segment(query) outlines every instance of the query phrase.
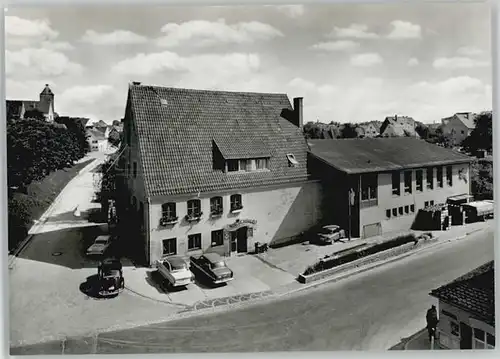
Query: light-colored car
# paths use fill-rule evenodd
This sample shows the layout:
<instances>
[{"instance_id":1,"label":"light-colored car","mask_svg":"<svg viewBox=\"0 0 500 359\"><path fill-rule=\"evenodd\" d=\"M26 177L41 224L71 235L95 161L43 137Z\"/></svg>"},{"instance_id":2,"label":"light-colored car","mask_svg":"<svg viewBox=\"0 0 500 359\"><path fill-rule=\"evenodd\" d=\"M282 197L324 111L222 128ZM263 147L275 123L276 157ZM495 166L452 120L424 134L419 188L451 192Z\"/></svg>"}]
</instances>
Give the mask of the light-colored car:
<instances>
[{"instance_id":1,"label":"light-colored car","mask_svg":"<svg viewBox=\"0 0 500 359\"><path fill-rule=\"evenodd\" d=\"M87 250L87 255L91 256L94 255L103 255L109 247L111 243L111 236L109 235L101 235L96 238L94 242Z\"/></svg>"},{"instance_id":2,"label":"light-colored car","mask_svg":"<svg viewBox=\"0 0 500 359\"><path fill-rule=\"evenodd\" d=\"M323 226L316 236L314 236L312 242L318 244L331 244L337 241L341 241L342 239L346 238L346 232L337 225L326 225L328 226Z\"/></svg>"},{"instance_id":3,"label":"light-colored car","mask_svg":"<svg viewBox=\"0 0 500 359\"><path fill-rule=\"evenodd\" d=\"M156 261L156 267L158 271L168 282L172 287L186 286L194 281L194 276L190 270L187 262L183 258L176 256L168 256Z\"/></svg>"}]
</instances>

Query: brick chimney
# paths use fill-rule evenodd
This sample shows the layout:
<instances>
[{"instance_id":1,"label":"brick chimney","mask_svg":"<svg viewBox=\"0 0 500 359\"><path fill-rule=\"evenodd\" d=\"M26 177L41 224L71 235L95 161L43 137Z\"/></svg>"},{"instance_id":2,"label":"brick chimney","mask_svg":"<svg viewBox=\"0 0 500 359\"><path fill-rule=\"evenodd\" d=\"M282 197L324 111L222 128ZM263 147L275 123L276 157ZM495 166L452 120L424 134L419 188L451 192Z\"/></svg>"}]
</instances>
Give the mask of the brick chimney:
<instances>
[{"instance_id":1,"label":"brick chimney","mask_svg":"<svg viewBox=\"0 0 500 359\"><path fill-rule=\"evenodd\" d=\"M303 126L303 99L302 97L298 97L293 99L294 117L294 123L297 127L302 128Z\"/></svg>"}]
</instances>

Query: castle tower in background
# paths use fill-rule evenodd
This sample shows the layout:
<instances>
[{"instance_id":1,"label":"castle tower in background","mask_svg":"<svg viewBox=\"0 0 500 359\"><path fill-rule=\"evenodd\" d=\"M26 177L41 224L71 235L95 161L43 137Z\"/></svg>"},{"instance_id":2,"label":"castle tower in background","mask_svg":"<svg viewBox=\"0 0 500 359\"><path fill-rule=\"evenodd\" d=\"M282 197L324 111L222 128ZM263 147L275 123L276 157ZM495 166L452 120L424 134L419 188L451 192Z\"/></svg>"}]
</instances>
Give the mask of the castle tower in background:
<instances>
[{"instance_id":1,"label":"castle tower in background","mask_svg":"<svg viewBox=\"0 0 500 359\"><path fill-rule=\"evenodd\" d=\"M46 117L49 122L53 122L54 120L54 115L55 111L54 106L54 94L50 88L48 84L46 84L45 87L40 94L39 108L45 115L46 113Z\"/></svg>"}]
</instances>

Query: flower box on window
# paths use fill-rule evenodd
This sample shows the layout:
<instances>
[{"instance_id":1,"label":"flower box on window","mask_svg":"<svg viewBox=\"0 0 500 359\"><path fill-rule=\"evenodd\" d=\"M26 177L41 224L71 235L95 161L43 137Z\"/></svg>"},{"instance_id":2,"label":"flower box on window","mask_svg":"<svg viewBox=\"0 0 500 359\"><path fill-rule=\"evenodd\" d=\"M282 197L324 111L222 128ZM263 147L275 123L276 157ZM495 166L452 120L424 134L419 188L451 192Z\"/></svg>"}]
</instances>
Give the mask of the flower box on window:
<instances>
[{"instance_id":1,"label":"flower box on window","mask_svg":"<svg viewBox=\"0 0 500 359\"><path fill-rule=\"evenodd\" d=\"M222 215L223 211L223 209L221 208L215 208L217 209L212 209L210 214L212 218L213 217L220 217Z\"/></svg>"},{"instance_id":2,"label":"flower box on window","mask_svg":"<svg viewBox=\"0 0 500 359\"><path fill-rule=\"evenodd\" d=\"M178 222L178 217L176 216L172 216L168 217L162 217L160 220L160 224L161 226L165 226L174 224Z\"/></svg>"},{"instance_id":3,"label":"flower box on window","mask_svg":"<svg viewBox=\"0 0 500 359\"><path fill-rule=\"evenodd\" d=\"M201 218L203 214L203 212L194 212L196 213L187 214L185 217L186 221L190 221L188 222L195 221L199 221Z\"/></svg>"},{"instance_id":4,"label":"flower box on window","mask_svg":"<svg viewBox=\"0 0 500 359\"><path fill-rule=\"evenodd\" d=\"M233 205L235 206L231 206L231 212L234 213L238 213L242 211L243 207L242 205Z\"/></svg>"}]
</instances>

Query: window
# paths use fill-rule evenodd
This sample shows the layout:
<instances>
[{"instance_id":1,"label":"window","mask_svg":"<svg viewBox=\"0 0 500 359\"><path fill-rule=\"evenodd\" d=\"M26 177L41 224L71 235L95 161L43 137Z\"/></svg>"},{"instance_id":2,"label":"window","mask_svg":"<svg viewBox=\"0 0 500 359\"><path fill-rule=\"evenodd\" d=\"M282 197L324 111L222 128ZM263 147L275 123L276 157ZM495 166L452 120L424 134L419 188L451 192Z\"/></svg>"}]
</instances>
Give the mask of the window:
<instances>
[{"instance_id":1,"label":"window","mask_svg":"<svg viewBox=\"0 0 500 359\"><path fill-rule=\"evenodd\" d=\"M127 168L127 174L130 175L131 173L131 165L132 164L128 163Z\"/></svg>"},{"instance_id":2,"label":"window","mask_svg":"<svg viewBox=\"0 0 500 359\"><path fill-rule=\"evenodd\" d=\"M432 201L429 201L430 206L433 206L434 204L434 200L430 200Z\"/></svg>"},{"instance_id":3,"label":"window","mask_svg":"<svg viewBox=\"0 0 500 359\"><path fill-rule=\"evenodd\" d=\"M410 206L410 210L413 214L415 211L415 205L413 204L411 205Z\"/></svg>"},{"instance_id":4,"label":"window","mask_svg":"<svg viewBox=\"0 0 500 359\"><path fill-rule=\"evenodd\" d=\"M404 210L405 214L409 214L409 206L407 205L405 205Z\"/></svg>"},{"instance_id":5,"label":"window","mask_svg":"<svg viewBox=\"0 0 500 359\"><path fill-rule=\"evenodd\" d=\"M394 172L392 172L392 194L398 196L401 194L400 188L401 190L400 172L398 171Z\"/></svg>"},{"instance_id":6,"label":"window","mask_svg":"<svg viewBox=\"0 0 500 359\"><path fill-rule=\"evenodd\" d=\"M230 199L231 207L231 211L233 212L239 210L240 210L243 208L242 203L242 198L240 194L233 194L235 195L231 195Z\"/></svg>"},{"instance_id":7,"label":"window","mask_svg":"<svg viewBox=\"0 0 500 359\"><path fill-rule=\"evenodd\" d=\"M361 198L363 201L377 199L377 188L378 184L377 179L377 174L367 174L361 176Z\"/></svg>"},{"instance_id":8,"label":"window","mask_svg":"<svg viewBox=\"0 0 500 359\"><path fill-rule=\"evenodd\" d=\"M411 194L412 192L412 173L411 171L408 171L404 172L404 182L405 194Z\"/></svg>"},{"instance_id":9,"label":"window","mask_svg":"<svg viewBox=\"0 0 500 359\"><path fill-rule=\"evenodd\" d=\"M133 177L136 178L137 176L137 162L133 162Z\"/></svg>"},{"instance_id":10,"label":"window","mask_svg":"<svg viewBox=\"0 0 500 359\"><path fill-rule=\"evenodd\" d=\"M424 204L424 208L428 207L429 205L429 201L425 201Z\"/></svg>"},{"instance_id":11,"label":"window","mask_svg":"<svg viewBox=\"0 0 500 359\"><path fill-rule=\"evenodd\" d=\"M443 167L441 166L439 167L437 167L437 179L438 187L442 188L443 186Z\"/></svg>"},{"instance_id":12,"label":"window","mask_svg":"<svg viewBox=\"0 0 500 359\"><path fill-rule=\"evenodd\" d=\"M463 130L461 130L461 134L465 134L465 131Z\"/></svg>"},{"instance_id":13,"label":"window","mask_svg":"<svg viewBox=\"0 0 500 359\"><path fill-rule=\"evenodd\" d=\"M223 210L223 202L222 197L218 196L220 197L214 197L210 199L210 205L211 215L217 215L222 214Z\"/></svg>"},{"instance_id":14,"label":"window","mask_svg":"<svg viewBox=\"0 0 500 359\"><path fill-rule=\"evenodd\" d=\"M228 160L227 163L228 172L232 172L240 170L239 169L239 164L238 160Z\"/></svg>"},{"instance_id":15,"label":"window","mask_svg":"<svg viewBox=\"0 0 500 359\"><path fill-rule=\"evenodd\" d=\"M255 159L256 163L256 169L259 170L268 169L268 159L266 158Z\"/></svg>"},{"instance_id":16,"label":"window","mask_svg":"<svg viewBox=\"0 0 500 359\"><path fill-rule=\"evenodd\" d=\"M398 209L399 215L403 215L404 214L403 207L399 207Z\"/></svg>"},{"instance_id":17,"label":"window","mask_svg":"<svg viewBox=\"0 0 500 359\"><path fill-rule=\"evenodd\" d=\"M487 333L486 336L488 337L486 337L488 348L494 348L495 346L495 336L491 334Z\"/></svg>"},{"instance_id":18,"label":"window","mask_svg":"<svg viewBox=\"0 0 500 359\"><path fill-rule=\"evenodd\" d=\"M211 245L212 247L219 246L223 245L223 230L217 230L211 232Z\"/></svg>"},{"instance_id":19,"label":"window","mask_svg":"<svg viewBox=\"0 0 500 359\"><path fill-rule=\"evenodd\" d=\"M423 171L421 170L417 170L416 173L416 191L422 192L423 190Z\"/></svg>"},{"instance_id":20,"label":"window","mask_svg":"<svg viewBox=\"0 0 500 359\"><path fill-rule=\"evenodd\" d=\"M163 245L163 255L173 255L177 254L177 249L176 238L169 238L171 239L166 239L162 241Z\"/></svg>"},{"instance_id":21,"label":"window","mask_svg":"<svg viewBox=\"0 0 500 359\"><path fill-rule=\"evenodd\" d=\"M386 216L387 218L391 218L391 211L392 210L388 209L386 211Z\"/></svg>"},{"instance_id":22,"label":"window","mask_svg":"<svg viewBox=\"0 0 500 359\"><path fill-rule=\"evenodd\" d=\"M397 215L397 208L393 208L392 210L392 214L395 218Z\"/></svg>"},{"instance_id":23,"label":"window","mask_svg":"<svg viewBox=\"0 0 500 359\"><path fill-rule=\"evenodd\" d=\"M294 167L298 165L299 164L294 155L290 153L286 155L287 159L288 159L289 167Z\"/></svg>"},{"instance_id":24,"label":"window","mask_svg":"<svg viewBox=\"0 0 500 359\"><path fill-rule=\"evenodd\" d=\"M460 335L459 327L458 323L454 322L455 321L450 321L450 331L452 335L459 337Z\"/></svg>"},{"instance_id":25,"label":"window","mask_svg":"<svg viewBox=\"0 0 500 359\"><path fill-rule=\"evenodd\" d=\"M197 217L201 216L201 201L197 199L193 200L189 200L187 203L188 211L187 209L188 214L187 212L188 217Z\"/></svg>"},{"instance_id":26,"label":"window","mask_svg":"<svg viewBox=\"0 0 500 359\"><path fill-rule=\"evenodd\" d=\"M176 218L176 203L171 202L169 203L162 204L162 218L168 219L172 219Z\"/></svg>"},{"instance_id":27,"label":"window","mask_svg":"<svg viewBox=\"0 0 500 359\"><path fill-rule=\"evenodd\" d=\"M447 166L446 169L446 178L448 186L452 186L452 166Z\"/></svg>"},{"instance_id":28,"label":"window","mask_svg":"<svg viewBox=\"0 0 500 359\"><path fill-rule=\"evenodd\" d=\"M93 145L94 144L97 144L99 142L96 140L92 140Z\"/></svg>"},{"instance_id":29,"label":"window","mask_svg":"<svg viewBox=\"0 0 500 359\"><path fill-rule=\"evenodd\" d=\"M427 167L426 174L426 183L427 189L432 190L433 188L433 176L434 168L432 167L428 168Z\"/></svg>"},{"instance_id":30,"label":"window","mask_svg":"<svg viewBox=\"0 0 500 359\"><path fill-rule=\"evenodd\" d=\"M487 333L484 331L480 329L476 328L473 329L474 339L474 349L493 349L495 346L495 339L494 335Z\"/></svg>"},{"instance_id":31,"label":"window","mask_svg":"<svg viewBox=\"0 0 500 359\"><path fill-rule=\"evenodd\" d=\"M201 234L199 233L197 234L189 235L188 238L188 250L194 250L201 249Z\"/></svg>"},{"instance_id":32,"label":"window","mask_svg":"<svg viewBox=\"0 0 500 359\"><path fill-rule=\"evenodd\" d=\"M241 160L239 160L239 170L242 171L248 170L247 166L250 161L248 161L245 159Z\"/></svg>"}]
</instances>

